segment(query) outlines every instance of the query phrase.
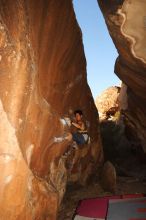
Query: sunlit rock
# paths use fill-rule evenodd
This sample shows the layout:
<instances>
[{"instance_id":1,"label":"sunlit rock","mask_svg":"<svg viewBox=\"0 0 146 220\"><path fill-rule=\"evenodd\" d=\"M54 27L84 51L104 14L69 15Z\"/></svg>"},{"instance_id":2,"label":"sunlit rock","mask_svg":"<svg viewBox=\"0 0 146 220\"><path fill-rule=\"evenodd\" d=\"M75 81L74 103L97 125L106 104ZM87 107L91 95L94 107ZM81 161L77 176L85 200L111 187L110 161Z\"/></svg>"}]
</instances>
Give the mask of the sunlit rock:
<instances>
[{"instance_id":1,"label":"sunlit rock","mask_svg":"<svg viewBox=\"0 0 146 220\"><path fill-rule=\"evenodd\" d=\"M115 86L111 86L113 87L110 87L105 90L96 98L95 103L98 110L100 120L112 120L113 117L119 109L119 102L118 100L120 92L120 87Z\"/></svg>"},{"instance_id":2,"label":"sunlit rock","mask_svg":"<svg viewBox=\"0 0 146 220\"><path fill-rule=\"evenodd\" d=\"M98 116L90 90L87 84L86 73L86 64L82 42L81 32L76 21L71 0L40 0L36 1L30 0L22 1L0 0L0 108L0 172L0 219L19 220L55 220L57 215L57 211L65 191L67 181L70 175L71 175L66 166L66 159L64 155L70 145L68 141L56 138L63 137L69 130L63 119L72 115L74 110L78 108L83 110L85 119L88 123L88 127L91 140L90 145L84 146L88 151L84 149L79 154L79 158L78 162L81 170L87 171L88 177L102 160L102 151L99 137L98 126ZM75 180L80 182L83 172ZM87 161L84 159L88 157Z\"/></svg>"},{"instance_id":3,"label":"sunlit rock","mask_svg":"<svg viewBox=\"0 0 146 220\"><path fill-rule=\"evenodd\" d=\"M119 53L119 56L116 62L115 72L124 83L126 86L125 93L127 98L126 109L124 106L125 115L137 134L146 153L146 93L146 31L146 2L142 0L121 0L117 1L113 0L109 1L103 0L98 0L100 6L102 10L110 34Z\"/></svg>"}]
</instances>

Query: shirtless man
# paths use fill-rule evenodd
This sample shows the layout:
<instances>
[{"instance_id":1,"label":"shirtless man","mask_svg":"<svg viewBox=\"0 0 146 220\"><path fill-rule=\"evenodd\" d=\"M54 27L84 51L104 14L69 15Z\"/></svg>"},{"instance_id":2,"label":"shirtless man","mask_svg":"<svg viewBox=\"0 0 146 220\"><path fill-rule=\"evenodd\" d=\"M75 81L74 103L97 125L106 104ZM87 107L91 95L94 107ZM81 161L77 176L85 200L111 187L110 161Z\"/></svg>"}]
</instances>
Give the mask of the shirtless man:
<instances>
[{"instance_id":1,"label":"shirtless man","mask_svg":"<svg viewBox=\"0 0 146 220\"><path fill-rule=\"evenodd\" d=\"M88 134L85 123L84 124L83 118L83 114L81 110L76 110L74 113L75 117L75 121L71 122L72 126L71 128L72 132L71 130L72 136L72 140L76 142L78 145L85 144L87 142L88 138Z\"/></svg>"},{"instance_id":2,"label":"shirtless man","mask_svg":"<svg viewBox=\"0 0 146 220\"><path fill-rule=\"evenodd\" d=\"M69 128L71 129L71 133L69 133L64 136L60 137L56 137L54 138L54 142L61 142L65 140L72 141L76 142L77 145L81 145L87 143L89 137L88 134L85 123L84 122L82 118L83 118L83 114L81 110L77 110L74 112L75 120L73 121L67 122L68 126L72 126Z\"/></svg>"}]
</instances>

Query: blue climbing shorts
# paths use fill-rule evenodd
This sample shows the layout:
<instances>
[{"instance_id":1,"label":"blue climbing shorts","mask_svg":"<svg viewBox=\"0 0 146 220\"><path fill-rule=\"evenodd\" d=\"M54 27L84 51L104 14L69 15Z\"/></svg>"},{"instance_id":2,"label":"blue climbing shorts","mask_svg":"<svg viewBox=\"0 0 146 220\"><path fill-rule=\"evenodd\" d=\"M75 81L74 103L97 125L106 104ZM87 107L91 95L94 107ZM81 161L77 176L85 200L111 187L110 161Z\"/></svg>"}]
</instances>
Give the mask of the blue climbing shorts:
<instances>
[{"instance_id":1,"label":"blue climbing shorts","mask_svg":"<svg viewBox=\"0 0 146 220\"><path fill-rule=\"evenodd\" d=\"M83 134L77 132L72 134L73 138L73 142L74 141L79 145L87 143L86 142L85 138L84 138Z\"/></svg>"}]
</instances>

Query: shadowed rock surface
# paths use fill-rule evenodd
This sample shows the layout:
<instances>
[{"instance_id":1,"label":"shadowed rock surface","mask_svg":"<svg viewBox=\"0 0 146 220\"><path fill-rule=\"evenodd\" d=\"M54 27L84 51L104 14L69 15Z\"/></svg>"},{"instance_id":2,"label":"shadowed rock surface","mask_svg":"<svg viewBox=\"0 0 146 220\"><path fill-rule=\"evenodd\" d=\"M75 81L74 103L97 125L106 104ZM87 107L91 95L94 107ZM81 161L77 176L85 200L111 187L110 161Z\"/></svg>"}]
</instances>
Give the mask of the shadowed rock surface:
<instances>
[{"instance_id":1,"label":"shadowed rock surface","mask_svg":"<svg viewBox=\"0 0 146 220\"><path fill-rule=\"evenodd\" d=\"M103 167L101 177L101 182L102 188L106 191L112 192L114 194L116 191L116 170L112 163L110 161L106 161Z\"/></svg>"},{"instance_id":2,"label":"shadowed rock surface","mask_svg":"<svg viewBox=\"0 0 146 220\"><path fill-rule=\"evenodd\" d=\"M111 36L117 49L119 53L119 56L116 62L115 72L124 83L126 85L127 89L124 90L123 94L124 104L126 100L127 102L127 107L124 109L126 118L129 122L129 126L133 127L137 134L145 151L146 151L146 94L145 96L146 88L146 21L146 4L144 0L118 0L120 1L112 0L98 0L100 6L102 11ZM124 99L127 97L127 100Z\"/></svg>"},{"instance_id":3,"label":"shadowed rock surface","mask_svg":"<svg viewBox=\"0 0 146 220\"><path fill-rule=\"evenodd\" d=\"M81 32L76 21L71 0L23 0L17 1L5 0L0 0L0 109L0 172L0 182L1 186L0 191L0 216L1 220L47 220L52 220L56 219L58 207L65 191L67 180L80 181L86 176L83 182L85 182L87 178L102 160L102 152L98 130L98 116L90 90L87 84L86 73L86 64L82 42ZM55 137L60 137L68 132L68 128L64 123L63 117L69 117L76 108L81 108L88 123L89 131L91 138L91 144L78 149L78 164L73 171L66 168L66 157L62 157L68 148L70 144L66 141L54 143ZM70 162L71 164L75 153L73 152Z\"/></svg>"}]
</instances>

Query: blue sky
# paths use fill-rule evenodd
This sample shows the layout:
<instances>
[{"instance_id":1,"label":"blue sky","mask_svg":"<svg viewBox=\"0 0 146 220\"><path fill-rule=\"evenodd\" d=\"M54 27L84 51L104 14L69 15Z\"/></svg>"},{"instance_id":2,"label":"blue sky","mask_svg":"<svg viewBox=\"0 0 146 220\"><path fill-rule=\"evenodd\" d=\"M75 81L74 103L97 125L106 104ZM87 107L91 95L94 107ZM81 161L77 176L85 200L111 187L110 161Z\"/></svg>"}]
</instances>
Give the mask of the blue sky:
<instances>
[{"instance_id":1,"label":"blue sky","mask_svg":"<svg viewBox=\"0 0 146 220\"><path fill-rule=\"evenodd\" d=\"M110 37L102 15L97 3L97 0L73 0L74 4L74 7L78 22L81 28L83 35L84 48L87 62L87 70L88 82L92 92L94 99L104 90L109 87L113 85L119 85L120 81L114 73L114 67L115 61L118 55L115 47Z\"/></svg>"}]
</instances>

